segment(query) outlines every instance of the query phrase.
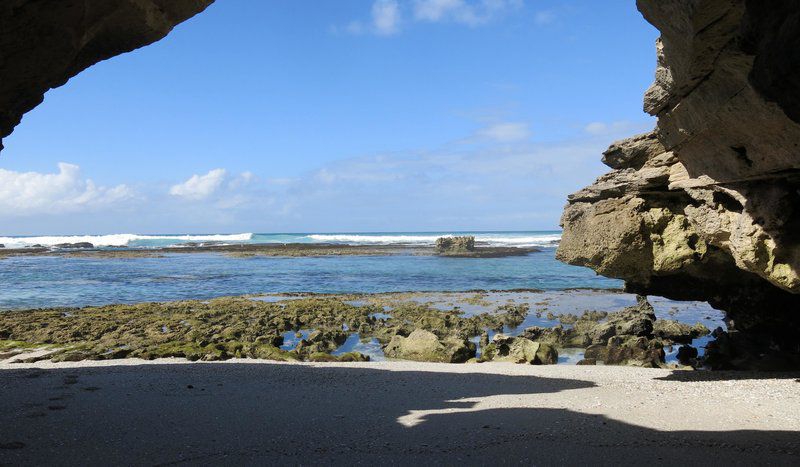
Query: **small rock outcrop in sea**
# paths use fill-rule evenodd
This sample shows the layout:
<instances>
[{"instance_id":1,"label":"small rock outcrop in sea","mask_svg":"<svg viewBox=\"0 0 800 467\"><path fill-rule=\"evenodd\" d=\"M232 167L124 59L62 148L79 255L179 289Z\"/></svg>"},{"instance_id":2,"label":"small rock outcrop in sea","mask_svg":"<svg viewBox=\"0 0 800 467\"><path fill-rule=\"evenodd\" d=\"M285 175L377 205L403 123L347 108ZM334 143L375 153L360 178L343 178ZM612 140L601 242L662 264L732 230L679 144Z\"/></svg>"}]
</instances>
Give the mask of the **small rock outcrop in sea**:
<instances>
[{"instance_id":1,"label":"small rock outcrop in sea","mask_svg":"<svg viewBox=\"0 0 800 467\"><path fill-rule=\"evenodd\" d=\"M541 251L537 248L531 247L513 247L489 246L475 247L475 236L457 236L455 237L441 237L436 240L434 251L437 255L441 256L459 258L489 258L513 256L520 256Z\"/></svg>"},{"instance_id":2,"label":"small rock outcrop in sea","mask_svg":"<svg viewBox=\"0 0 800 467\"><path fill-rule=\"evenodd\" d=\"M421 329L416 329L406 337L399 335L395 335L384 349L384 354L389 358L429 362L462 363L474 357L476 352L476 346L468 340L452 336L441 339L431 332Z\"/></svg>"},{"instance_id":3,"label":"small rock outcrop in sea","mask_svg":"<svg viewBox=\"0 0 800 467\"><path fill-rule=\"evenodd\" d=\"M703 300L727 312L729 333L709 351L709 363L720 368L800 367L800 190L800 81L796 72L800 59L800 24L796 2L763 2L740 0L677 1L637 0L637 5L647 20L662 32L656 44L657 66L655 81L645 95L644 109L659 119L655 131L613 143L603 155L603 162L613 170L570 196L561 221L564 231L556 257L568 263L592 268L602 275L626 280L626 290L681 300Z\"/></svg>"},{"instance_id":4,"label":"small rock outcrop in sea","mask_svg":"<svg viewBox=\"0 0 800 467\"><path fill-rule=\"evenodd\" d=\"M467 253L475 251L475 236L456 236L454 237L441 237L436 240L435 247L436 252L440 254Z\"/></svg>"}]
</instances>

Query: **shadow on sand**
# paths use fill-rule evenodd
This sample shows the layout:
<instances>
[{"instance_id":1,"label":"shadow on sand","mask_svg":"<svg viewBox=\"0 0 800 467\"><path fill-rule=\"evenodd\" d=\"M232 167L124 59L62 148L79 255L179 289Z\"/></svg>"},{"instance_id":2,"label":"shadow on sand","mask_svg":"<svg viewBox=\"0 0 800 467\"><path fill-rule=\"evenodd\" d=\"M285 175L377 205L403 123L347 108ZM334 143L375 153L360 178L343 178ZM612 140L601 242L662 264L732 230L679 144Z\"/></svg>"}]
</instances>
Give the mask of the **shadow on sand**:
<instances>
[{"instance_id":1,"label":"shadow on sand","mask_svg":"<svg viewBox=\"0 0 800 467\"><path fill-rule=\"evenodd\" d=\"M594 388L593 382L569 379L428 371L391 371L375 368L323 367L273 364L212 364L117 366L98 368L77 368L0 370L0 464L130 465L324 463L328 464L379 463L469 464L508 463L564 464L757 463L790 464L798 462L798 433L781 431L743 431L711 432L697 431L663 432L624 423L601 416L578 413L565 408L491 408L470 411L476 402L467 399L495 396L512 398Z\"/></svg>"}]
</instances>

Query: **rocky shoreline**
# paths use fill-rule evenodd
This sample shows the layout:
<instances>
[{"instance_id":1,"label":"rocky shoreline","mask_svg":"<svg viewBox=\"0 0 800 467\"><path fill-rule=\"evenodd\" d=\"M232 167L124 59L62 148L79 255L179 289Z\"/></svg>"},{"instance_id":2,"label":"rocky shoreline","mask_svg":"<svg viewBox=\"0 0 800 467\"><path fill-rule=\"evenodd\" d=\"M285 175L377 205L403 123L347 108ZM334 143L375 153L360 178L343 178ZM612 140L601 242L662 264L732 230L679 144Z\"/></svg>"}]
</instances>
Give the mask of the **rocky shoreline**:
<instances>
[{"instance_id":1,"label":"rocky shoreline","mask_svg":"<svg viewBox=\"0 0 800 467\"><path fill-rule=\"evenodd\" d=\"M583 349L584 358L578 363L690 369L706 365L690 342L711 332L702 324L691 325L668 319L657 319L650 303L641 296L637 304L614 312L587 310L581 314L567 313L553 314L546 299L532 304L506 297L502 302L493 301L489 292L437 293L449 303L430 301L430 294L406 293L339 295L289 294L282 295L227 297L204 301L199 300L90 307L6 311L0 314L0 360L20 362L102 360L127 358L152 359L172 357L208 361L248 358L284 361L370 361L369 349L381 358L448 363L510 362L539 365L559 363L559 353L565 349ZM679 365L666 363L664 349L680 345ZM537 326L523 325L531 319L542 319Z\"/></svg>"}]
</instances>

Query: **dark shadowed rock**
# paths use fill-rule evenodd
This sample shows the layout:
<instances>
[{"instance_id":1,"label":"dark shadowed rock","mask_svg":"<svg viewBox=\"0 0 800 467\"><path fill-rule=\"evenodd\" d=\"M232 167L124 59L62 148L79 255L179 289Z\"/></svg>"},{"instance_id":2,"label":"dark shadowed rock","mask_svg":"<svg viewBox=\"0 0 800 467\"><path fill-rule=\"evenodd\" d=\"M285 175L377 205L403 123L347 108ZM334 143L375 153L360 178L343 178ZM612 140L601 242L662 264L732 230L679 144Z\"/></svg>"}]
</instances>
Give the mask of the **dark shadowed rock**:
<instances>
[{"instance_id":1,"label":"dark shadowed rock","mask_svg":"<svg viewBox=\"0 0 800 467\"><path fill-rule=\"evenodd\" d=\"M214 0L6 0L0 3L0 77L0 141L11 133L24 114L40 104L46 91L63 85L72 77L95 63L149 44L162 38L170 32L174 26L206 8Z\"/></svg>"},{"instance_id":2,"label":"dark shadowed rock","mask_svg":"<svg viewBox=\"0 0 800 467\"><path fill-rule=\"evenodd\" d=\"M697 359L698 355L698 350L690 345L682 345L679 349L677 353L677 359L681 364L686 365L690 365L693 360Z\"/></svg>"},{"instance_id":3,"label":"dark shadowed rock","mask_svg":"<svg viewBox=\"0 0 800 467\"><path fill-rule=\"evenodd\" d=\"M606 355L604 362L607 365L621 365L638 366L654 368L660 367L665 361L665 353L663 349L663 342L657 339L649 339L645 337L629 336L617 336L610 339L607 346Z\"/></svg>"}]
</instances>

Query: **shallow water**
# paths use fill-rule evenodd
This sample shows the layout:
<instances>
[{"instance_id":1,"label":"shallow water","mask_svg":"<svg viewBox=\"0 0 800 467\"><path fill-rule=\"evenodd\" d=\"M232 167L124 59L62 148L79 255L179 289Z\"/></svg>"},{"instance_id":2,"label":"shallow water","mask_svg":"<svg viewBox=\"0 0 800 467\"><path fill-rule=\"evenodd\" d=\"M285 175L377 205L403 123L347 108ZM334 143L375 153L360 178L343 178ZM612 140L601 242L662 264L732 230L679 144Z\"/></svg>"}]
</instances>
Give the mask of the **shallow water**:
<instances>
[{"instance_id":1,"label":"shallow water","mask_svg":"<svg viewBox=\"0 0 800 467\"><path fill-rule=\"evenodd\" d=\"M557 317L548 320L547 313L551 312L555 315L571 313L579 316L586 311L617 311L624 307L636 305L637 300L635 295L609 290L583 290L562 291L515 291L482 293L466 292L434 292L385 294L343 301L354 306L380 305L386 303L415 302L445 311L459 310L466 316L495 312L499 306L510 303L527 305L531 308L524 321L519 326L505 326L502 333L517 337L529 326L552 327L560 324ZM704 302L678 302L659 297L648 297L658 319L671 319L689 324L702 323L711 330L717 327L725 328L722 313ZM373 361L385 360L382 348L376 339L361 343L358 333L352 333L344 344L332 354L337 355L347 352L357 351L370 356ZM559 349L559 364L574 364L583 358L584 349ZM281 348L287 350L294 349L299 342L294 331L283 334L286 340ZM252 298L272 302L302 298L297 296L284 296L279 294ZM680 345L665 348L667 364L677 362L677 352ZM706 336L693 340L692 345L703 355L705 345L713 338ZM477 357L481 356L480 337L475 335L471 340L477 347ZM486 328L490 341L497 332ZM373 313L378 318L391 317L386 313ZM311 330L301 330L305 339Z\"/></svg>"},{"instance_id":2,"label":"shallow water","mask_svg":"<svg viewBox=\"0 0 800 467\"><path fill-rule=\"evenodd\" d=\"M561 290L568 288L590 288L613 289L622 287L621 281L598 276L590 269L566 265L555 260L555 248L547 248L540 252L518 257L496 258L447 258L428 256L350 256L279 258L273 257L233 258L220 253L172 254L162 258L80 258L41 256L9 257L0 261L0 309L11 309L62 306L78 306L187 299L205 299L222 296L287 292L341 293L370 293L400 291L426 291L492 289L528 289Z\"/></svg>"}]
</instances>

